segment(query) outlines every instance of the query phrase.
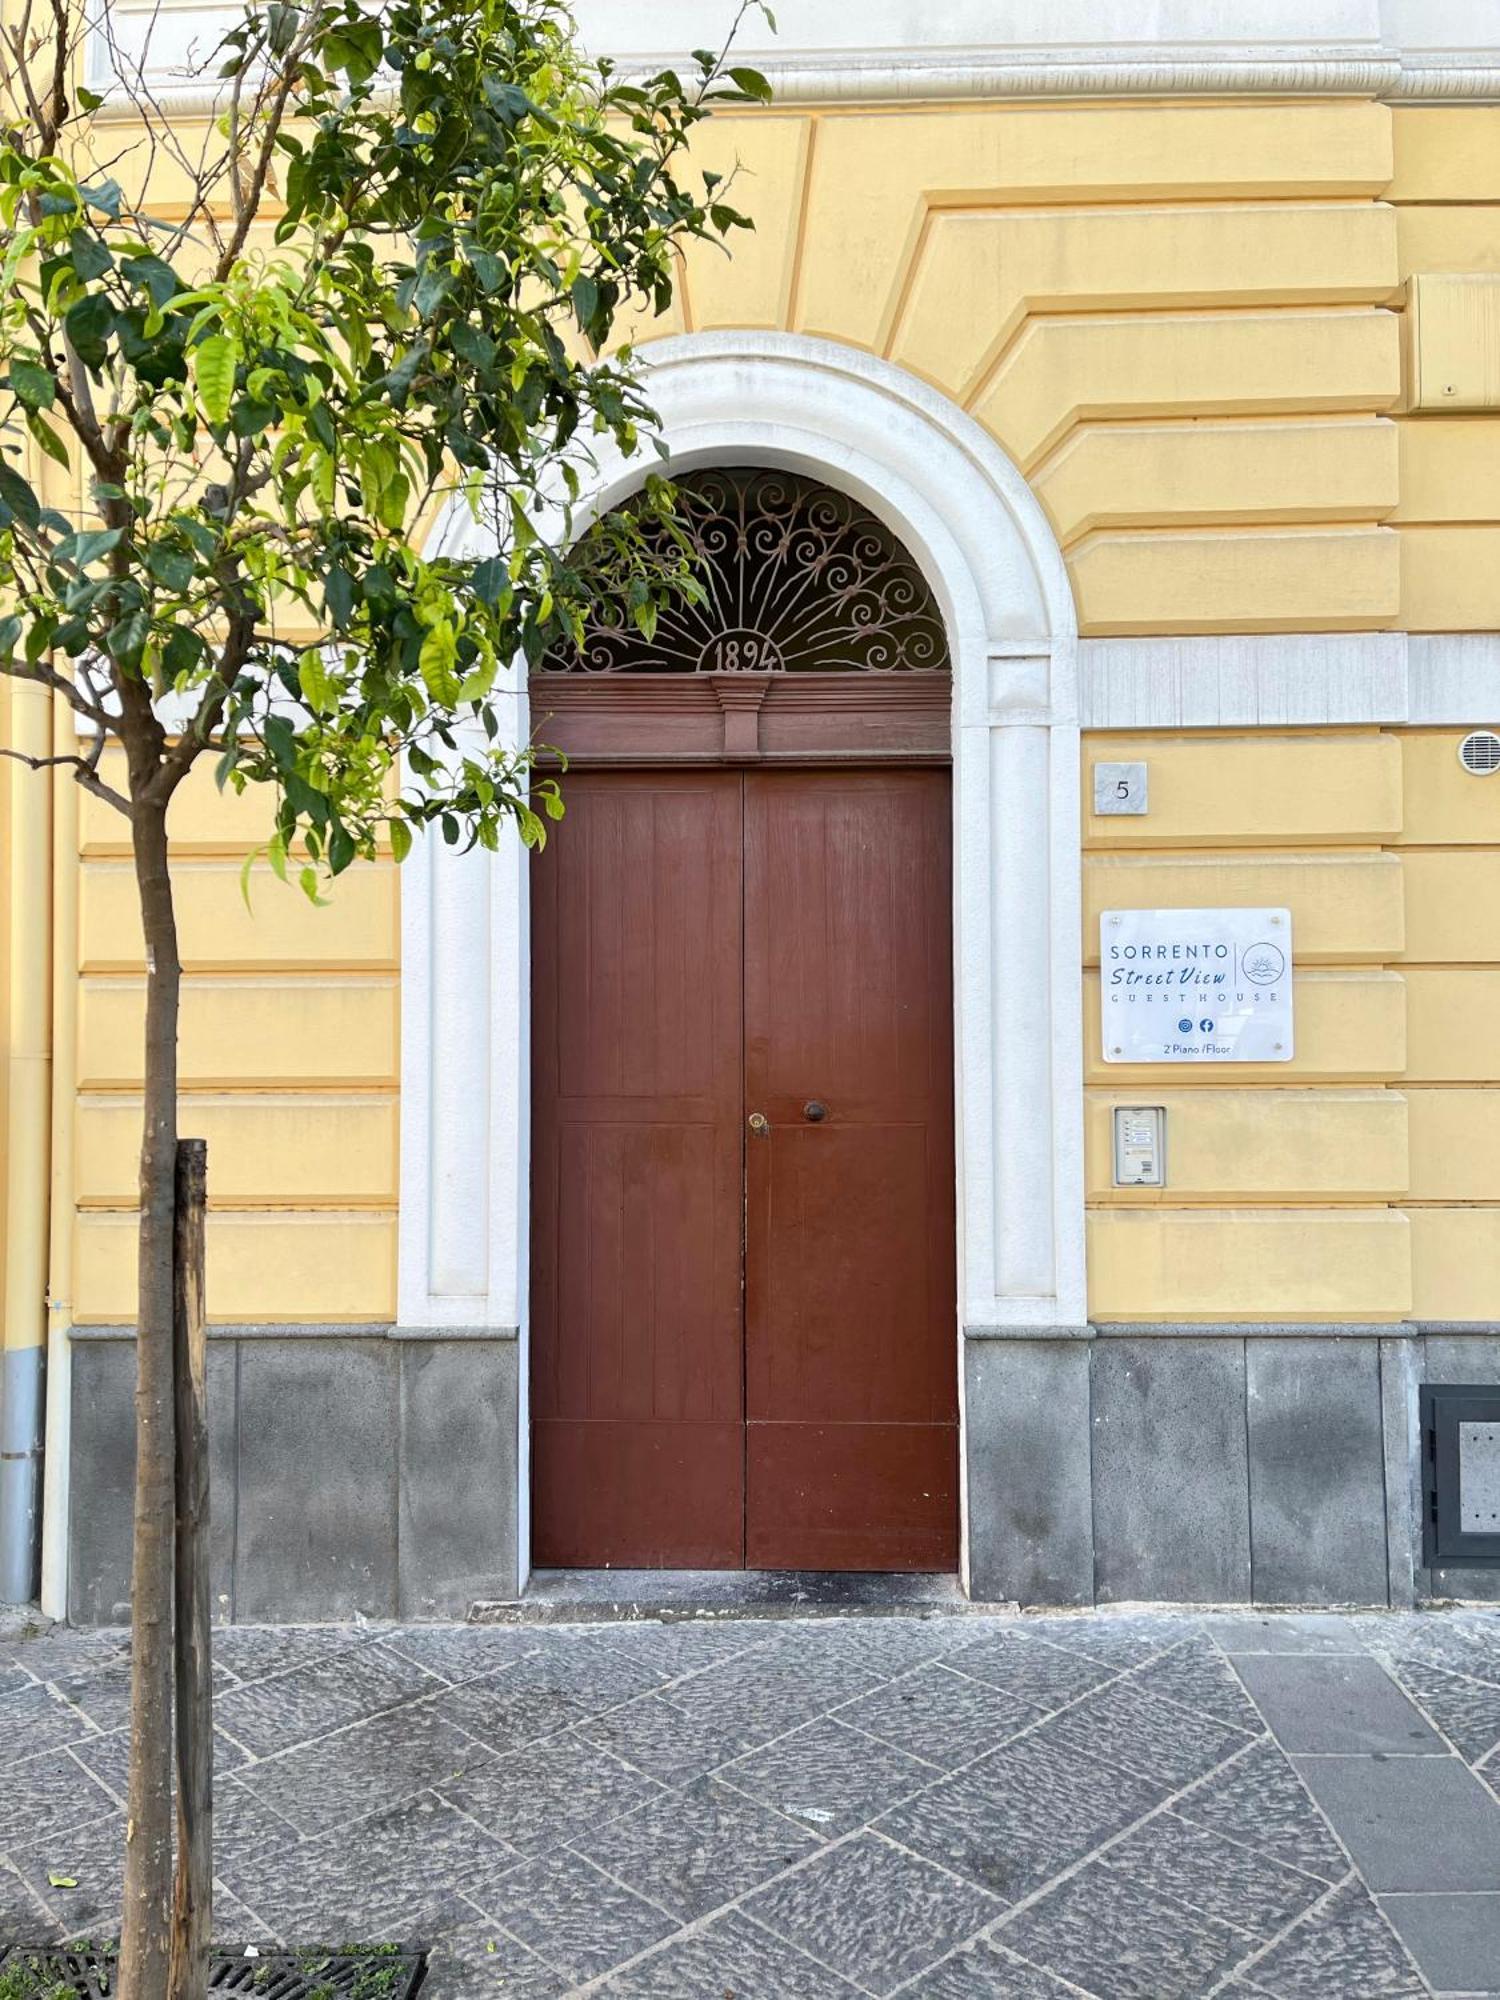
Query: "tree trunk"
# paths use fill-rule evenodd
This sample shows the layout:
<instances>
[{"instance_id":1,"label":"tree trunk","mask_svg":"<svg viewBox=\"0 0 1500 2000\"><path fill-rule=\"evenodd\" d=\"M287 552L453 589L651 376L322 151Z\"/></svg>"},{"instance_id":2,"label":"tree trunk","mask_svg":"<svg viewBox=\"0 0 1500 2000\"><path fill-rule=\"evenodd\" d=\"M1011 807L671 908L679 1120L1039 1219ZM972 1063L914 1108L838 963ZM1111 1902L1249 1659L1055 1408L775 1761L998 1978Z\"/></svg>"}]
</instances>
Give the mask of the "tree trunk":
<instances>
[{"instance_id":1,"label":"tree trunk","mask_svg":"<svg viewBox=\"0 0 1500 2000\"><path fill-rule=\"evenodd\" d=\"M173 1332L177 1047L180 972L167 846L165 803L144 797L134 787L133 846L147 960L144 1117L141 1163L137 1328L136 1443L132 1587L132 1660L129 1781L120 1971L120 2000L166 2000L172 1927L172 1737L175 1478Z\"/></svg>"},{"instance_id":2,"label":"tree trunk","mask_svg":"<svg viewBox=\"0 0 1500 2000\"><path fill-rule=\"evenodd\" d=\"M209 1545L209 1462L204 1303L206 1142L188 1138L177 1143L174 1332L176 1455L175 1681L177 1766L177 1855L170 1979L171 2000L204 2000L207 1990L212 1919L212 1722Z\"/></svg>"}]
</instances>

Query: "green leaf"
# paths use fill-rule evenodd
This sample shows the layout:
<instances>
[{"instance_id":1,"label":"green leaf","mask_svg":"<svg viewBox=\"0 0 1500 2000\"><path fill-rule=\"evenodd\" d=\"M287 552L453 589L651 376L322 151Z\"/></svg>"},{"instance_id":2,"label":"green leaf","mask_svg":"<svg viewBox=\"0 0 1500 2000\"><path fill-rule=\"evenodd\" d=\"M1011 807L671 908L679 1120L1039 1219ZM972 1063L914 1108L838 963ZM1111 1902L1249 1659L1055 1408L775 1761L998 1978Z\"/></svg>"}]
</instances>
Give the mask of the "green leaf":
<instances>
[{"instance_id":1,"label":"green leaf","mask_svg":"<svg viewBox=\"0 0 1500 2000\"><path fill-rule=\"evenodd\" d=\"M755 69L747 67L731 67L727 73L730 79L745 96L757 102L770 103L773 97L773 90L765 76Z\"/></svg>"},{"instance_id":2,"label":"green leaf","mask_svg":"<svg viewBox=\"0 0 1500 2000\"><path fill-rule=\"evenodd\" d=\"M114 268L114 258L107 244L98 236L87 230L78 230L69 238L70 260L77 277L86 284L103 276Z\"/></svg>"},{"instance_id":3,"label":"green leaf","mask_svg":"<svg viewBox=\"0 0 1500 2000\"><path fill-rule=\"evenodd\" d=\"M169 590L180 594L188 589L196 573L196 567L191 556L185 551L157 543L148 548L145 559L147 567L153 577Z\"/></svg>"},{"instance_id":4,"label":"green leaf","mask_svg":"<svg viewBox=\"0 0 1500 2000\"><path fill-rule=\"evenodd\" d=\"M26 425L30 433L45 455L66 469L70 468L70 460L66 446L41 417L31 410L25 412Z\"/></svg>"},{"instance_id":5,"label":"green leaf","mask_svg":"<svg viewBox=\"0 0 1500 2000\"><path fill-rule=\"evenodd\" d=\"M79 1885L76 1877L54 1872L49 1872L48 1879L49 1886L56 1888L76 1889Z\"/></svg>"},{"instance_id":6,"label":"green leaf","mask_svg":"<svg viewBox=\"0 0 1500 2000\"><path fill-rule=\"evenodd\" d=\"M239 343L232 335L221 333L206 337L191 350L191 365L199 400L210 423L220 427L228 421L240 355Z\"/></svg>"},{"instance_id":7,"label":"green leaf","mask_svg":"<svg viewBox=\"0 0 1500 2000\"><path fill-rule=\"evenodd\" d=\"M111 529L80 531L58 545L57 555L81 568L85 568L113 551L124 538L124 529L116 527Z\"/></svg>"},{"instance_id":8,"label":"green leaf","mask_svg":"<svg viewBox=\"0 0 1500 2000\"><path fill-rule=\"evenodd\" d=\"M572 301L580 328L586 332L593 324L598 310L599 296L597 282L587 274L580 274L573 282L571 289Z\"/></svg>"},{"instance_id":9,"label":"green leaf","mask_svg":"<svg viewBox=\"0 0 1500 2000\"><path fill-rule=\"evenodd\" d=\"M389 822L389 836L394 859L399 864L405 861L412 849L413 837L410 827L404 820L397 819Z\"/></svg>"},{"instance_id":10,"label":"green leaf","mask_svg":"<svg viewBox=\"0 0 1500 2000\"><path fill-rule=\"evenodd\" d=\"M40 411L52 407L56 398L56 383L48 370L26 360L12 359L9 365L9 387L27 410Z\"/></svg>"},{"instance_id":11,"label":"green leaf","mask_svg":"<svg viewBox=\"0 0 1500 2000\"><path fill-rule=\"evenodd\" d=\"M28 481L12 467L0 460L0 528L8 526L13 519L18 519L26 526L34 529L39 525L41 517L40 503Z\"/></svg>"},{"instance_id":12,"label":"green leaf","mask_svg":"<svg viewBox=\"0 0 1500 2000\"><path fill-rule=\"evenodd\" d=\"M299 656L299 680L303 700L318 715L329 715L336 706L335 689L321 651L317 647L307 649Z\"/></svg>"},{"instance_id":13,"label":"green leaf","mask_svg":"<svg viewBox=\"0 0 1500 2000\"><path fill-rule=\"evenodd\" d=\"M67 336L83 364L93 372L101 371L108 359L108 338L115 325L115 307L104 293L90 293L70 307L64 317L64 328Z\"/></svg>"},{"instance_id":14,"label":"green leaf","mask_svg":"<svg viewBox=\"0 0 1500 2000\"><path fill-rule=\"evenodd\" d=\"M325 604L336 628L341 632L347 630L354 608L355 592L353 579L345 569L338 567L330 570L324 580Z\"/></svg>"}]
</instances>

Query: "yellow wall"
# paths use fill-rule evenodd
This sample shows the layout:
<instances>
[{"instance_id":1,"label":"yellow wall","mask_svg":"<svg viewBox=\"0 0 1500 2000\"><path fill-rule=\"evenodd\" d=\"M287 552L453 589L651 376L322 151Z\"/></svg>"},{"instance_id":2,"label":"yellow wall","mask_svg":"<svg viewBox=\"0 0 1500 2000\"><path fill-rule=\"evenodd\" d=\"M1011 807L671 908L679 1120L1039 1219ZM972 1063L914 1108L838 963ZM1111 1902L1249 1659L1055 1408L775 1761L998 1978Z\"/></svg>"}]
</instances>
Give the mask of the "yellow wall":
<instances>
[{"instance_id":1,"label":"yellow wall","mask_svg":"<svg viewBox=\"0 0 1500 2000\"><path fill-rule=\"evenodd\" d=\"M1461 732L1364 730L1092 736L1085 740L1085 966L1089 991L1086 1125L1091 1313L1100 1319L1493 1319L1500 1260L1500 783L1470 777L1455 755ZM1296 965L1296 1059L1287 1065L1121 1066L1101 1062L1097 982L1099 908L1269 904L1291 907ZM1135 1191L1111 1186L1111 1107L1120 1103L1167 1106L1167 1187ZM1098 758L1146 760L1151 810L1140 818L1095 818L1089 766Z\"/></svg>"},{"instance_id":2,"label":"yellow wall","mask_svg":"<svg viewBox=\"0 0 1500 2000\"><path fill-rule=\"evenodd\" d=\"M215 1321L380 1321L394 1316L399 1056L398 887L393 864L362 865L339 882L328 907L319 909L258 866L252 873L249 909L240 891L241 863L269 832L269 796L251 791L240 801L217 795L207 768L198 769L174 803L171 820L184 983L180 1130L209 1140L209 1314ZM79 973L74 1317L80 1324L126 1322L133 1317L136 1153L139 1144L143 965L124 821L102 803L82 800L78 933L70 948Z\"/></svg>"},{"instance_id":3,"label":"yellow wall","mask_svg":"<svg viewBox=\"0 0 1500 2000\"><path fill-rule=\"evenodd\" d=\"M740 110L720 115L697 143L760 227L732 256L695 249L671 315L630 329L640 337L724 327L795 328L893 358L972 411L1027 474L1063 545L1086 634L1500 626L1500 411L1413 407L1407 284L1415 276L1500 272L1500 116L1493 108L1182 101ZM1098 1063L1097 980L1087 972L1092 1301L1100 1316L1385 1318L1493 1314L1500 1223L1500 796L1461 774L1450 734L1348 732L1096 740L1088 754L1145 755L1153 770L1148 818L1086 825L1088 903L1290 902L1300 965L1297 1060L1286 1068L1131 1076ZM183 1129L210 1137L210 1311L217 1320L383 1320L394 1312L399 980L396 870L357 869L322 911L257 872L250 912L239 897L239 861L265 834L264 803L220 800L202 775L174 810L186 980ZM78 976L74 1316L86 1323L129 1319L142 964L122 823L83 801L77 933L57 940L58 977ZM1155 1199L1107 1188L1107 1107L1123 1095L1170 1104L1172 1187Z\"/></svg>"},{"instance_id":4,"label":"yellow wall","mask_svg":"<svg viewBox=\"0 0 1500 2000\"><path fill-rule=\"evenodd\" d=\"M1411 276L1500 271L1500 124L1492 107L1411 107L1317 100L1292 103L1045 103L724 113L699 144L706 165L737 174L733 197L759 224L732 257L696 249L670 320L632 326L635 337L686 329L791 327L892 357L971 410L1028 474L1064 545L1086 634L1482 628L1500 625L1500 412L1412 411L1402 334ZM1448 334L1462 310L1431 306Z\"/></svg>"}]
</instances>

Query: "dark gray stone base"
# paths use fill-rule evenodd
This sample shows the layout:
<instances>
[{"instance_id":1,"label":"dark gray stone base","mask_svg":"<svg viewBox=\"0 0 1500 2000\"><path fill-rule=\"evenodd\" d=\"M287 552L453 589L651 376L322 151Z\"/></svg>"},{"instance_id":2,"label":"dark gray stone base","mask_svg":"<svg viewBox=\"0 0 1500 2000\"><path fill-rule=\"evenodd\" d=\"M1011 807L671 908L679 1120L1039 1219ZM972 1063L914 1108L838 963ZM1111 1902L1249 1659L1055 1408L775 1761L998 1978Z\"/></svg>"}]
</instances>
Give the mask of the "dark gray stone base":
<instances>
[{"instance_id":1,"label":"dark gray stone base","mask_svg":"<svg viewBox=\"0 0 1500 2000\"><path fill-rule=\"evenodd\" d=\"M1422 1567L1417 1392L1421 1382L1500 1382L1500 1329L1413 1326L1098 1327L1095 1339L1060 1338L1046 1327L1032 1340L980 1329L964 1342L970 1588L975 1597L1040 1606L1136 1602L1402 1606L1443 1598L1500 1600L1500 1569L1427 1571Z\"/></svg>"},{"instance_id":2,"label":"dark gray stone base","mask_svg":"<svg viewBox=\"0 0 1500 2000\"><path fill-rule=\"evenodd\" d=\"M1401 1606L1449 1598L1500 1600L1500 1569L1426 1570L1422 1565L1417 1397L1421 1382L1500 1382L1500 1328L1243 1326L1045 1329L1034 1339L982 1330L964 1341L968 1593L981 1602L1063 1607L1123 1603ZM214 1593L223 1621L462 1618L474 1603L518 1597L519 1347L513 1338L367 1329L215 1328L209 1351ZM69 1616L80 1625L119 1622L127 1613L130 1562L134 1351L127 1332L76 1336L73 1354Z\"/></svg>"},{"instance_id":3,"label":"dark gray stone base","mask_svg":"<svg viewBox=\"0 0 1500 2000\"><path fill-rule=\"evenodd\" d=\"M213 1591L219 1619L250 1621L463 1617L476 1599L512 1597L517 1593L518 1349L514 1339L387 1338L383 1330L307 1334L290 1328L216 1331L209 1344ZM134 1346L131 1338L83 1336L73 1342L69 1617L79 1624L119 1623L128 1613L132 1507Z\"/></svg>"}]
</instances>

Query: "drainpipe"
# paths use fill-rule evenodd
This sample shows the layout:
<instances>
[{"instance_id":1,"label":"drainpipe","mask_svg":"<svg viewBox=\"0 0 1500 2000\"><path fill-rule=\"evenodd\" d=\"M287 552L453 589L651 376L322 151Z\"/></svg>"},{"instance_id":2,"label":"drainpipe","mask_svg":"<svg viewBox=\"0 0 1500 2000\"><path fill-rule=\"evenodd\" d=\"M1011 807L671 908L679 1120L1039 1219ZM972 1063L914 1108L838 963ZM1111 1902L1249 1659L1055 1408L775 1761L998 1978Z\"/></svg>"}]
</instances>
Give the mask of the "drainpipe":
<instances>
[{"instance_id":1,"label":"drainpipe","mask_svg":"<svg viewBox=\"0 0 1500 2000\"><path fill-rule=\"evenodd\" d=\"M50 1167L51 887L52 774L15 767L11 773L9 823L10 853L9 1021L4 1312L0 1333L0 1601L29 1602L36 1591L41 1505ZM42 759L51 754L53 720L50 694L38 685L17 681L10 688L11 747Z\"/></svg>"},{"instance_id":2,"label":"drainpipe","mask_svg":"<svg viewBox=\"0 0 1500 2000\"><path fill-rule=\"evenodd\" d=\"M74 1157L78 1070L79 978L77 968L81 794L77 783L61 775L54 783L52 925L56 971L52 984L52 1104L48 1351L45 1367L46 1413L40 1604L44 1616L61 1621L67 1619L71 1457L71 1341L73 1296L75 1193ZM60 699L55 703L56 753L65 754L78 749L74 712Z\"/></svg>"}]
</instances>

